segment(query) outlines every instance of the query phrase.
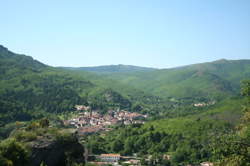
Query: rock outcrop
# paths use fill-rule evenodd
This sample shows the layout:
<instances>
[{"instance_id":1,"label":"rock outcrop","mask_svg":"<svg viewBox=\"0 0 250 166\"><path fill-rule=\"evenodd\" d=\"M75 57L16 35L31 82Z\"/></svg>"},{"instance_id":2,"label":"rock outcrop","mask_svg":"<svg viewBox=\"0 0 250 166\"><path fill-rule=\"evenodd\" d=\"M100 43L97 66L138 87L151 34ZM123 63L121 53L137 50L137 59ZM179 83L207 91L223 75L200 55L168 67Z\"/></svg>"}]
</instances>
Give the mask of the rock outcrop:
<instances>
[{"instance_id":1,"label":"rock outcrop","mask_svg":"<svg viewBox=\"0 0 250 166\"><path fill-rule=\"evenodd\" d=\"M84 155L84 150L83 146L79 143L78 142L76 138L68 140L58 140L53 138L47 137L43 137L39 139L38 139L31 143L30 144L31 148L31 152L30 163L33 166L40 166L41 162L47 166L63 166L70 165L69 161L70 162L82 163L84 162L83 153Z\"/></svg>"}]
</instances>

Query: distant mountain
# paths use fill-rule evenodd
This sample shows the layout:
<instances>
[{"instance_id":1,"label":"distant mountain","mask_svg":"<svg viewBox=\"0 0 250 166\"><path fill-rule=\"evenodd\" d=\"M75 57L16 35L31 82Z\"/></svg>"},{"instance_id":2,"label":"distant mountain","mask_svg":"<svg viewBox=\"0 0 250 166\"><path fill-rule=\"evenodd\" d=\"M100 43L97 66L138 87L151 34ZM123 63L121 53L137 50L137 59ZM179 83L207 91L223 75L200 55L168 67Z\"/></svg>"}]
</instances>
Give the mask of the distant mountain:
<instances>
[{"instance_id":1,"label":"distant mountain","mask_svg":"<svg viewBox=\"0 0 250 166\"><path fill-rule=\"evenodd\" d=\"M140 67L139 66L125 65L120 64L118 65L107 65L103 66L89 67L64 67L62 68L73 70L86 71L98 73L104 74L115 73L126 73L137 72L152 71L157 70L156 68Z\"/></svg>"},{"instance_id":2,"label":"distant mountain","mask_svg":"<svg viewBox=\"0 0 250 166\"><path fill-rule=\"evenodd\" d=\"M190 97L215 97L235 94L239 93L240 85L240 81L246 79L250 79L250 60L227 60L223 59L217 61L206 63L197 64L181 67L169 69L164 69L146 72L147 73L120 73L118 74L114 73L107 76L109 78L123 83L131 86L159 96L183 98Z\"/></svg>"}]
</instances>

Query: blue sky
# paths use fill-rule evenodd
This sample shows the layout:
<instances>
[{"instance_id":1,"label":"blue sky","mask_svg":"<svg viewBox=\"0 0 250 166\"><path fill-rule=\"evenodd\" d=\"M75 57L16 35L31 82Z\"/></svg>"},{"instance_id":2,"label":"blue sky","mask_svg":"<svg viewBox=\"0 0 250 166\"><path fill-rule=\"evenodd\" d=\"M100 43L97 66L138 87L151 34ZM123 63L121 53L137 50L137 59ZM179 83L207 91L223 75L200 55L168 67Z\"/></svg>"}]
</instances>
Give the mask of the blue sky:
<instances>
[{"instance_id":1,"label":"blue sky","mask_svg":"<svg viewBox=\"0 0 250 166\"><path fill-rule=\"evenodd\" d=\"M90 66L116 64L125 64L163 68L179 66L196 63L211 61L224 58L229 59L250 59L250 0L111 0L28 0L7 0L0 3L0 43L12 51L29 55L42 62L54 66Z\"/></svg>"}]
</instances>

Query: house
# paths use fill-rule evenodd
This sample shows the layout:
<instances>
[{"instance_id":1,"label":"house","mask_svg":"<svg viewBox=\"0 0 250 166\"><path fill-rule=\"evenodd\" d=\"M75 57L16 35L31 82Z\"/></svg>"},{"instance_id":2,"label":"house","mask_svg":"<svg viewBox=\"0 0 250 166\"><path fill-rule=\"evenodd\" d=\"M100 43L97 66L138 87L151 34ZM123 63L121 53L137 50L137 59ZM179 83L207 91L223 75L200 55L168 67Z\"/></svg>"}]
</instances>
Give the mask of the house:
<instances>
[{"instance_id":1,"label":"house","mask_svg":"<svg viewBox=\"0 0 250 166\"><path fill-rule=\"evenodd\" d=\"M131 160L124 162L123 163L135 165L139 165L140 164L140 160L132 159Z\"/></svg>"},{"instance_id":2,"label":"house","mask_svg":"<svg viewBox=\"0 0 250 166\"><path fill-rule=\"evenodd\" d=\"M77 111L84 110L86 111L90 109L90 107L89 106L81 105L76 105L75 107Z\"/></svg>"},{"instance_id":3,"label":"house","mask_svg":"<svg viewBox=\"0 0 250 166\"><path fill-rule=\"evenodd\" d=\"M110 162L118 162L119 161L121 157L120 154L102 154L98 157L103 161Z\"/></svg>"},{"instance_id":4,"label":"house","mask_svg":"<svg viewBox=\"0 0 250 166\"><path fill-rule=\"evenodd\" d=\"M78 122L78 126L81 127L83 127L86 123L87 125L87 122L83 120L82 120Z\"/></svg>"},{"instance_id":5,"label":"house","mask_svg":"<svg viewBox=\"0 0 250 166\"><path fill-rule=\"evenodd\" d=\"M204 162L200 163L200 166L213 166L213 163L209 162Z\"/></svg>"},{"instance_id":6,"label":"house","mask_svg":"<svg viewBox=\"0 0 250 166\"><path fill-rule=\"evenodd\" d=\"M124 120L124 125L130 125L131 123L131 121L127 120L125 122Z\"/></svg>"},{"instance_id":7,"label":"house","mask_svg":"<svg viewBox=\"0 0 250 166\"><path fill-rule=\"evenodd\" d=\"M137 121L133 121L133 124L144 124L146 122L139 120L135 120Z\"/></svg>"},{"instance_id":8,"label":"house","mask_svg":"<svg viewBox=\"0 0 250 166\"><path fill-rule=\"evenodd\" d=\"M164 154L163 157L164 160L170 160L171 158L171 156L166 154Z\"/></svg>"},{"instance_id":9,"label":"house","mask_svg":"<svg viewBox=\"0 0 250 166\"><path fill-rule=\"evenodd\" d=\"M193 105L196 107L202 107L206 106L206 103L197 103Z\"/></svg>"},{"instance_id":10,"label":"house","mask_svg":"<svg viewBox=\"0 0 250 166\"><path fill-rule=\"evenodd\" d=\"M106 162L90 162L88 163L92 164L100 166L107 165L110 163Z\"/></svg>"}]
</instances>

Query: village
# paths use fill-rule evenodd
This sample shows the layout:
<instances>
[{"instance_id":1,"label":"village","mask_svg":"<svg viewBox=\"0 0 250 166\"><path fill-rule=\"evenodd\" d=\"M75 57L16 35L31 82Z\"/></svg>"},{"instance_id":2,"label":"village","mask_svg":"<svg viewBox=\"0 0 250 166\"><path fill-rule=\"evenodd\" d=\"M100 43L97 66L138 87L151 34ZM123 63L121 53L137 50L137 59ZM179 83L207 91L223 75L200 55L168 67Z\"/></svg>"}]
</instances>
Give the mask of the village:
<instances>
[{"instance_id":1,"label":"village","mask_svg":"<svg viewBox=\"0 0 250 166\"><path fill-rule=\"evenodd\" d=\"M75 107L78 112L79 110L79 113L73 118L68 120L64 120L64 125L76 128L78 136L82 136L87 135L103 131L109 131L112 129L109 127L120 124L122 125L139 124L143 124L145 119L149 116L141 114L118 109L116 110L109 110L105 115L98 113L98 111L93 110L88 106L80 105L76 105Z\"/></svg>"},{"instance_id":2,"label":"village","mask_svg":"<svg viewBox=\"0 0 250 166\"><path fill-rule=\"evenodd\" d=\"M99 155L95 155L91 157L95 160L93 161L88 162L95 165L106 166L104 165L122 166L126 165L127 166L141 166L146 164L147 165L157 165L157 163L159 159L153 159L153 157L152 155L148 155L147 157L143 159L144 160L142 164L142 159L142 158L137 156L137 154L135 154L132 156L122 156L119 154L103 154ZM187 166L211 166L215 165L211 162L207 161L206 162L202 162L196 165L188 164L184 165ZM162 160L166 160L166 161L171 159L171 156L166 154L165 154L162 156Z\"/></svg>"},{"instance_id":3,"label":"village","mask_svg":"<svg viewBox=\"0 0 250 166\"><path fill-rule=\"evenodd\" d=\"M193 104L194 107L203 107L213 105L217 102L215 101L211 101L209 102L205 103L207 102L202 102Z\"/></svg>"},{"instance_id":4,"label":"village","mask_svg":"<svg viewBox=\"0 0 250 166\"><path fill-rule=\"evenodd\" d=\"M145 165L147 162L147 165L156 164L156 160L155 159L154 160L152 155L148 155L146 158L138 157L136 153L134 153L133 156L123 156L119 154L104 154L92 156L94 157L94 161L92 161L88 162L97 165L105 165L122 166L124 165L129 166L139 166L143 165L142 160L143 158ZM164 155L161 157L165 160L170 160L170 155Z\"/></svg>"},{"instance_id":5,"label":"village","mask_svg":"<svg viewBox=\"0 0 250 166\"><path fill-rule=\"evenodd\" d=\"M78 135L80 137L100 132L112 130L112 126L117 125L144 124L145 119L149 116L138 113L131 112L124 110L116 109L118 110L110 110L105 114L101 114L97 111L90 108L92 107L81 105L77 105L75 106L77 113L75 117L68 120L64 120L64 125L75 128ZM135 154L132 156L122 156L119 154L111 154L91 155L87 153L89 151L85 148L85 162L91 163L95 165L110 165L119 166L123 165L138 166L142 165L141 161L142 159ZM152 155L149 155L144 159L147 164L156 162L152 159ZM199 164L201 166L211 166L214 164L210 162L204 162ZM164 160L170 160L171 156L166 154L162 156ZM187 165L190 166L192 165Z\"/></svg>"}]
</instances>

